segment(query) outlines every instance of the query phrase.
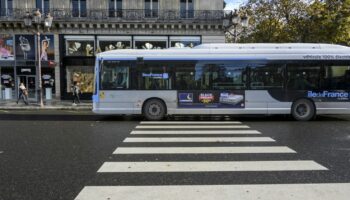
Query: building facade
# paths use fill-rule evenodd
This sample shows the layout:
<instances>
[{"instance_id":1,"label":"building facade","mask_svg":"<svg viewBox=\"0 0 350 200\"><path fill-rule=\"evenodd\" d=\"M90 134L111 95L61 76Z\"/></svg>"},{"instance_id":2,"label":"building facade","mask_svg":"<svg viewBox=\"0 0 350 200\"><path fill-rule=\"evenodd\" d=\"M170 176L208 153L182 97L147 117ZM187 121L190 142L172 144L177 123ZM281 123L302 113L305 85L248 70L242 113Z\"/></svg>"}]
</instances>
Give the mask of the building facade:
<instances>
[{"instance_id":1,"label":"building facade","mask_svg":"<svg viewBox=\"0 0 350 200\"><path fill-rule=\"evenodd\" d=\"M138 49L160 49L174 47L192 47L204 43L224 43L225 39L223 23L224 14L223 10L224 0L0 0L0 75L1 79L0 90L0 100L8 100L15 99L18 93L18 86L21 82L25 84L29 91L29 98L34 101L38 96L37 64L40 59L42 63L42 79L44 98L49 99L71 99L71 87L74 82L79 83L85 99L91 99L93 88L94 61L96 53L117 49L133 48ZM34 27L27 28L24 23L24 15L34 13L38 8L42 14L42 20L48 12L53 18L52 28L48 31L41 25L33 23ZM42 33L40 37L34 34L38 31ZM37 53L39 44L41 50Z\"/></svg>"}]
</instances>

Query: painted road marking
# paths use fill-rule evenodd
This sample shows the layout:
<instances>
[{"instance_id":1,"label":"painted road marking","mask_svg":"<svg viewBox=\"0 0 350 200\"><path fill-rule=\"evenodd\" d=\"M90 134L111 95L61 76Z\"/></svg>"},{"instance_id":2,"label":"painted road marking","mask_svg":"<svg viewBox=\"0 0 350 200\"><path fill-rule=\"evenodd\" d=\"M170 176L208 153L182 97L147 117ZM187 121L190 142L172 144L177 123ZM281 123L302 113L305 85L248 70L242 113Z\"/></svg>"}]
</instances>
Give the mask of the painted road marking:
<instances>
[{"instance_id":1,"label":"painted road marking","mask_svg":"<svg viewBox=\"0 0 350 200\"><path fill-rule=\"evenodd\" d=\"M162 125L154 126L150 125L142 126L144 125L140 125L136 126L136 129L245 129L249 128L249 126L243 125L213 125L209 126L203 125L178 125L174 126L170 125Z\"/></svg>"},{"instance_id":2,"label":"painted road marking","mask_svg":"<svg viewBox=\"0 0 350 200\"><path fill-rule=\"evenodd\" d=\"M210 162L206 161L188 162L105 162L98 171L100 173L114 173L157 172L235 172L260 171L258 172L267 171L290 171L329 170L321 165L313 161L305 160L307 161L296 160L298 161L226 161Z\"/></svg>"},{"instance_id":3,"label":"painted road marking","mask_svg":"<svg viewBox=\"0 0 350 200\"><path fill-rule=\"evenodd\" d=\"M230 200L234 199L247 200L259 199L260 200L299 200L303 199L314 200L348 200L350 195L350 183L328 183L324 184L274 184L252 185L200 185L154 186L90 186L84 187L80 194L76 198L75 200L119 200L165 200L211 200L215 199L222 200Z\"/></svg>"},{"instance_id":4,"label":"painted road marking","mask_svg":"<svg viewBox=\"0 0 350 200\"><path fill-rule=\"evenodd\" d=\"M264 146L260 147L121 147L116 149L113 154L233 154L254 153L296 153L295 151L287 147L283 146Z\"/></svg>"},{"instance_id":5,"label":"painted road marking","mask_svg":"<svg viewBox=\"0 0 350 200\"><path fill-rule=\"evenodd\" d=\"M132 134L174 134L178 135L191 134L261 134L261 132L254 130L170 130L162 131L156 130L158 131L140 130L135 130L130 133Z\"/></svg>"},{"instance_id":6,"label":"painted road marking","mask_svg":"<svg viewBox=\"0 0 350 200\"><path fill-rule=\"evenodd\" d=\"M275 140L269 137L180 137L154 137L150 138L146 137L148 138L127 138L123 141L126 143L138 143L153 142L157 143L170 142L275 142Z\"/></svg>"},{"instance_id":7,"label":"painted road marking","mask_svg":"<svg viewBox=\"0 0 350 200\"><path fill-rule=\"evenodd\" d=\"M202 124L206 125L211 124L225 124L223 125L232 124L242 124L241 122L235 121L147 121L143 122L140 122L140 124L153 124L151 125L160 124L191 124L195 125L196 124Z\"/></svg>"}]
</instances>

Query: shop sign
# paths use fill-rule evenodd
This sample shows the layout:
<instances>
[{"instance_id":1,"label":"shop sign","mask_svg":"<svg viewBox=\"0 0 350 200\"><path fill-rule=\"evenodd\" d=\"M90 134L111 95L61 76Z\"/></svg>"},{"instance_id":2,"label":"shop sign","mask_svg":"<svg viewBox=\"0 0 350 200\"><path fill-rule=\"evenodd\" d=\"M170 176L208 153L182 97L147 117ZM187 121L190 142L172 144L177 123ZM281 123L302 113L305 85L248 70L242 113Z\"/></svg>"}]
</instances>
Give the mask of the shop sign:
<instances>
[{"instance_id":1,"label":"shop sign","mask_svg":"<svg viewBox=\"0 0 350 200\"><path fill-rule=\"evenodd\" d=\"M27 73L25 72L30 73L31 73L31 69L29 68L21 68L21 72L23 73Z\"/></svg>"}]
</instances>

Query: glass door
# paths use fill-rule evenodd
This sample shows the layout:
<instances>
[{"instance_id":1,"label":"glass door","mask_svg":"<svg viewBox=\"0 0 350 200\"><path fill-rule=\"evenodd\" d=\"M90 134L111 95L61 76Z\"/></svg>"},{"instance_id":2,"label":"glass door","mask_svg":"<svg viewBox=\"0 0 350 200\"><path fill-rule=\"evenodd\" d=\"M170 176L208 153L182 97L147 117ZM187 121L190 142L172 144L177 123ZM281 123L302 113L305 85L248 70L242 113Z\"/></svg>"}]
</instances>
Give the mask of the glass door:
<instances>
[{"instance_id":1,"label":"glass door","mask_svg":"<svg viewBox=\"0 0 350 200\"><path fill-rule=\"evenodd\" d=\"M36 88L36 78L32 76L27 76L27 83L28 95L28 99L35 100L37 99Z\"/></svg>"},{"instance_id":2,"label":"glass door","mask_svg":"<svg viewBox=\"0 0 350 200\"><path fill-rule=\"evenodd\" d=\"M34 76L18 76L18 88L21 83L23 83L24 84L28 91L28 99L31 100L35 101L37 100L36 85L36 77Z\"/></svg>"}]
</instances>

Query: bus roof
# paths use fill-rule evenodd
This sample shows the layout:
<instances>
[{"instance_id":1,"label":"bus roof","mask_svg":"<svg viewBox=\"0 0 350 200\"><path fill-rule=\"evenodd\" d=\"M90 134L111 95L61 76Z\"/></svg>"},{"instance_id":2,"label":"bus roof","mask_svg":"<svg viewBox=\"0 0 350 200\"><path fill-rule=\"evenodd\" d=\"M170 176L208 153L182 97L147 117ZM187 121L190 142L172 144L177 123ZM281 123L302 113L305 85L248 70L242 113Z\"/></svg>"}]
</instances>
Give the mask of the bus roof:
<instances>
[{"instance_id":1,"label":"bus roof","mask_svg":"<svg viewBox=\"0 0 350 200\"><path fill-rule=\"evenodd\" d=\"M142 57L145 60L350 60L350 47L330 44L295 43L273 44L269 43L249 44L224 44L206 44L200 45L194 48L181 48L159 49L146 50L142 49L132 49L116 50L104 52L97 55L97 59L130 60L135 60Z\"/></svg>"}]
</instances>

